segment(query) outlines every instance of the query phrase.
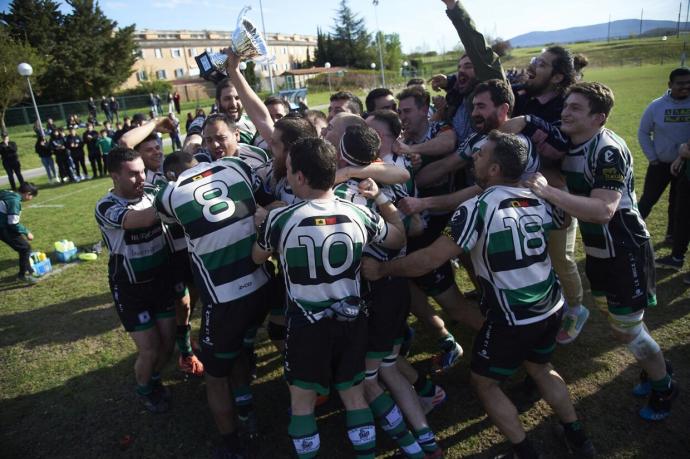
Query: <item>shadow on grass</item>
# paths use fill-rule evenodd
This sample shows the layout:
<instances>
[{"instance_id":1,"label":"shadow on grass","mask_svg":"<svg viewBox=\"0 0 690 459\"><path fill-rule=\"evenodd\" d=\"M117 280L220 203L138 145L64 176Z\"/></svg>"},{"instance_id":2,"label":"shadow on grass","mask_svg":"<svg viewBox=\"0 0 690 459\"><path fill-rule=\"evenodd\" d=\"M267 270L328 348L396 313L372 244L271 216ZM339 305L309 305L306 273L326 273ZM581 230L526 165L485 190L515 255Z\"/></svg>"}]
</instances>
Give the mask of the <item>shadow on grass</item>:
<instances>
[{"instance_id":1,"label":"shadow on grass","mask_svg":"<svg viewBox=\"0 0 690 459\"><path fill-rule=\"evenodd\" d=\"M0 347L11 346L21 343L30 348L50 344L56 344L73 342L91 336L96 336L119 327L117 315L112 305L112 296L108 292L95 295L78 298L67 301L3 316L2 325L3 332L0 336ZM36 324L44 324L43 328L39 331Z\"/></svg>"}]
</instances>

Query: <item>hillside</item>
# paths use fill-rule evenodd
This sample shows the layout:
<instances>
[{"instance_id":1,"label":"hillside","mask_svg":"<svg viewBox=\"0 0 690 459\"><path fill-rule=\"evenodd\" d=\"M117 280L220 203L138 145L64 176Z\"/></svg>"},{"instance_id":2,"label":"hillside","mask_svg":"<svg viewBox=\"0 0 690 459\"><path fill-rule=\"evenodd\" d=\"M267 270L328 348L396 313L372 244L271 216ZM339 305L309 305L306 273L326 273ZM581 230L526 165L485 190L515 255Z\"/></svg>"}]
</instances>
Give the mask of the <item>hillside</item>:
<instances>
[{"instance_id":1,"label":"hillside","mask_svg":"<svg viewBox=\"0 0 690 459\"><path fill-rule=\"evenodd\" d=\"M680 59L687 37L681 34L681 38L670 37L664 42L658 37L638 39L613 40L610 42L602 41L568 44L567 47L574 53L583 53L589 60L589 68L654 64L655 65L680 64ZM451 73L456 71L458 53L448 53L448 54L420 59L423 75L431 75L439 73ZM541 45L527 48L518 48L511 50L509 54L501 59L503 66L507 69L512 67L523 68L527 66L531 57L538 55L542 49ZM686 51L690 56L690 48Z\"/></svg>"},{"instance_id":2,"label":"hillside","mask_svg":"<svg viewBox=\"0 0 690 459\"><path fill-rule=\"evenodd\" d=\"M552 31L534 31L511 38L509 42L515 47L537 46L552 43L572 43L582 41L593 41L607 39L609 23L602 23L593 25L574 27ZM611 21L611 38L626 38L639 36L640 31L640 23L639 18ZM647 31L657 29L666 29L675 31L678 23L674 21L652 20L643 20L642 29L643 34ZM687 23L681 23L681 30L686 30Z\"/></svg>"}]
</instances>

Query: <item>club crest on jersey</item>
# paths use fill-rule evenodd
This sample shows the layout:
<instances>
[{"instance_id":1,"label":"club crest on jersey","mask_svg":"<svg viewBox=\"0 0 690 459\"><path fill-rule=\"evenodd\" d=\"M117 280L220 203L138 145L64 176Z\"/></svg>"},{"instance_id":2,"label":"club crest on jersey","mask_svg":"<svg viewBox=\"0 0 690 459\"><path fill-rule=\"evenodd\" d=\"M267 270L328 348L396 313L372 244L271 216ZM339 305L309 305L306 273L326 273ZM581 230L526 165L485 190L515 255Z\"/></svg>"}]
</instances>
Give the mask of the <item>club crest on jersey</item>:
<instances>
[{"instance_id":1,"label":"club crest on jersey","mask_svg":"<svg viewBox=\"0 0 690 459\"><path fill-rule=\"evenodd\" d=\"M530 206L530 202L527 200L514 200L511 202L511 206L515 208L531 207Z\"/></svg>"},{"instance_id":2,"label":"club crest on jersey","mask_svg":"<svg viewBox=\"0 0 690 459\"><path fill-rule=\"evenodd\" d=\"M213 174L213 171L209 169L197 175L192 177L192 181L197 181L209 176Z\"/></svg>"}]
</instances>

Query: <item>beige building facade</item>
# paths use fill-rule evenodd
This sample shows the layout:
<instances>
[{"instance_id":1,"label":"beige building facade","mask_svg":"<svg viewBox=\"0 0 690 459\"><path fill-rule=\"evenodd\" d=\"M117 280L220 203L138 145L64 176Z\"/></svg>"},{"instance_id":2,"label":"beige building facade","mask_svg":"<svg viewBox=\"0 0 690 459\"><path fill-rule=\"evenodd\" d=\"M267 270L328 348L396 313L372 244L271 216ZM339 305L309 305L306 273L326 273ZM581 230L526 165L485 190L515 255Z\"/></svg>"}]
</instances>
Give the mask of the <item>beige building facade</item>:
<instances>
[{"instance_id":1,"label":"beige building facade","mask_svg":"<svg viewBox=\"0 0 690 459\"><path fill-rule=\"evenodd\" d=\"M177 30L145 30L135 32L135 39L138 46L137 60L132 69L132 74L122 88L136 87L140 81L156 79L170 80L186 99L192 98L187 89L187 95L180 88L189 85L203 87L197 66L194 57L204 52L217 53L230 43L230 32ZM269 33L266 37L270 55L274 56L273 69L274 80L277 86L283 84L283 77L278 76L297 67L297 64L306 62L308 56L313 61L316 45L316 36L293 34ZM256 63L255 73L262 79L262 89L270 89L268 64Z\"/></svg>"}]
</instances>

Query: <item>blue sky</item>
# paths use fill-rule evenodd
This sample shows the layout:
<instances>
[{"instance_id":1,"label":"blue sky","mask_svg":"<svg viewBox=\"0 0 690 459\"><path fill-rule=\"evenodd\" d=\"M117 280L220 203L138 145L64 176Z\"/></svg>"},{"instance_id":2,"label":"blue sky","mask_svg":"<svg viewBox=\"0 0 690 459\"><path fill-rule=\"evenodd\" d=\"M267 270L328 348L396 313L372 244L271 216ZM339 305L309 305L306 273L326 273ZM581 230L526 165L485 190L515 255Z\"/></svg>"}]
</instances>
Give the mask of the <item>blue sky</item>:
<instances>
[{"instance_id":1,"label":"blue sky","mask_svg":"<svg viewBox=\"0 0 690 459\"><path fill-rule=\"evenodd\" d=\"M639 18L643 7L645 19L677 20L679 0L524 0L520 3L513 0L465 0L464 4L483 33L506 38L536 30L554 30L568 27L606 22L610 13L613 20ZM100 0L100 4L106 15L124 25L135 23L138 29L198 29L231 30L234 26L237 14L244 5L253 6L250 16L260 26L259 0ZM400 33L405 53L417 50L451 50L458 42L457 35L444 14L445 7L441 0L380 0L378 8L379 27L386 33ZM317 26L330 30L339 0L262 0L266 30L272 32L315 34ZM351 8L365 18L369 30L376 30L374 7L371 0L349 0ZM6 10L9 0L0 0L0 10ZM682 20L685 20L687 0L683 0Z\"/></svg>"}]
</instances>

